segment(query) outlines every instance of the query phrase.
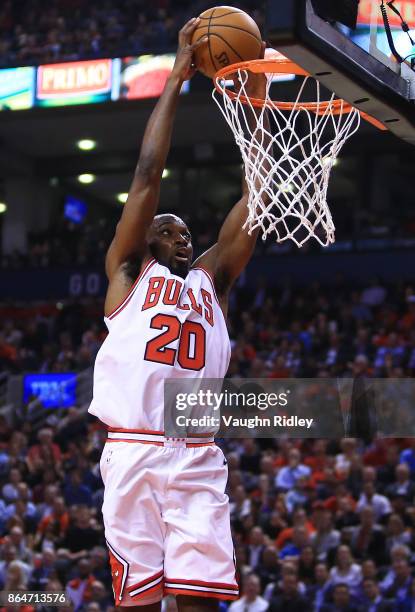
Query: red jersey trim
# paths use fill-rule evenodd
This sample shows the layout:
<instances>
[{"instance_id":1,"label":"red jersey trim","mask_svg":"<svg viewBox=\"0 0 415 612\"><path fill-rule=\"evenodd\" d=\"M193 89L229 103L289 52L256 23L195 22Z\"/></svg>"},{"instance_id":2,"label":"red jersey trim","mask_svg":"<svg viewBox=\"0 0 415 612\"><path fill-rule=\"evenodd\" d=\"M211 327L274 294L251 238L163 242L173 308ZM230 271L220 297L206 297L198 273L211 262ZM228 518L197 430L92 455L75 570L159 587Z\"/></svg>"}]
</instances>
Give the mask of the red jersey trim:
<instances>
[{"instance_id":1,"label":"red jersey trim","mask_svg":"<svg viewBox=\"0 0 415 612\"><path fill-rule=\"evenodd\" d=\"M113 427L109 427L107 428L109 432L120 433L132 433L136 434L153 435L157 435L164 436L164 431L152 430L146 430L132 429Z\"/></svg>"},{"instance_id":2,"label":"red jersey trim","mask_svg":"<svg viewBox=\"0 0 415 612\"><path fill-rule=\"evenodd\" d=\"M186 443L186 447L188 448L199 447L210 446L214 446L216 445L215 442L208 442L206 443Z\"/></svg>"},{"instance_id":3,"label":"red jersey trim","mask_svg":"<svg viewBox=\"0 0 415 612\"><path fill-rule=\"evenodd\" d=\"M115 433L128 433L148 435L155 435L164 437L165 433L164 431L156 430L143 430L123 428L113 427L107 426L107 431ZM194 437L201 438L205 437L207 438L211 437L215 434L213 432L211 433L192 435L191 434L187 437L190 438Z\"/></svg>"},{"instance_id":4,"label":"red jersey trim","mask_svg":"<svg viewBox=\"0 0 415 612\"><path fill-rule=\"evenodd\" d=\"M191 268L191 270L199 270L205 273L206 277L207 276L212 287L213 293L216 300L220 308L220 304L218 299L213 281L213 280L210 274L205 268L198 266L199 267Z\"/></svg>"},{"instance_id":5,"label":"red jersey trim","mask_svg":"<svg viewBox=\"0 0 415 612\"><path fill-rule=\"evenodd\" d=\"M162 569L161 571L154 575L127 588L127 591L132 598L140 598L145 595L146 596L155 591L160 590L162 595L163 589L163 582L164 578L163 575L164 573Z\"/></svg>"},{"instance_id":6,"label":"red jersey trim","mask_svg":"<svg viewBox=\"0 0 415 612\"><path fill-rule=\"evenodd\" d=\"M129 592L131 591L147 585L151 582L155 581L154 580L162 578L164 573L163 569L152 576L141 581L127 588L128 593Z\"/></svg>"},{"instance_id":7,"label":"red jersey trim","mask_svg":"<svg viewBox=\"0 0 415 612\"><path fill-rule=\"evenodd\" d=\"M134 292L137 286L140 281L144 276L156 262L155 258L151 258L137 278L124 299L106 318L111 319L115 318L125 307L131 299Z\"/></svg>"},{"instance_id":8,"label":"red jersey trim","mask_svg":"<svg viewBox=\"0 0 415 612\"><path fill-rule=\"evenodd\" d=\"M161 446L165 446L164 442L151 441L143 440L121 439L115 439L107 438L106 443L126 442L128 443L143 444ZM208 442L206 443L186 443L186 448L194 448L210 446L215 446L215 442Z\"/></svg>"},{"instance_id":9,"label":"red jersey trim","mask_svg":"<svg viewBox=\"0 0 415 612\"><path fill-rule=\"evenodd\" d=\"M128 575L129 569L129 563L112 547L107 540L107 545L109 553L111 572L115 602L120 603L122 599L124 589Z\"/></svg>"},{"instance_id":10,"label":"red jersey trim","mask_svg":"<svg viewBox=\"0 0 415 612\"><path fill-rule=\"evenodd\" d=\"M166 577L165 580L166 583L170 583L188 585L194 586L209 587L221 589L235 590L239 590L239 587L237 583L234 584L224 583L209 582L197 580L175 579L171 579Z\"/></svg>"},{"instance_id":11,"label":"red jersey trim","mask_svg":"<svg viewBox=\"0 0 415 612\"><path fill-rule=\"evenodd\" d=\"M158 591L160 592L160 599L162 599L163 593L163 582L161 579L156 585L149 587L145 588L141 591L140 592L135 594L129 593L131 599L136 600L140 600L142 597L147 596L154 593Z\"/></svg>"},{"instance_id":12,"label":"red jersey trim","mask_svg":"<svg viewBox=\"0 0 415 612\"><path fill-rule=\"evenodd\" d=\"M164 442L148 441L143 440L125 439L115 439L107 438L105 443L111 443L124 442L137 444L143 444L160 446L164 446Z\"/></svg>"},{"instance_id":13,"label":"red jersey trim","mask_svg":"<svg viewBox=\"0 0 415 612\"><path fill-rule=\"evenodd\" d=\"M183 595L191 595L204 598L212 598L224 600L236 600L239 596L239 588L238 584L234 584L210 582L196 580L176 579L171 579L165 578L165 586L164 591L166 594Z\"/></svg>"}]
</instances>

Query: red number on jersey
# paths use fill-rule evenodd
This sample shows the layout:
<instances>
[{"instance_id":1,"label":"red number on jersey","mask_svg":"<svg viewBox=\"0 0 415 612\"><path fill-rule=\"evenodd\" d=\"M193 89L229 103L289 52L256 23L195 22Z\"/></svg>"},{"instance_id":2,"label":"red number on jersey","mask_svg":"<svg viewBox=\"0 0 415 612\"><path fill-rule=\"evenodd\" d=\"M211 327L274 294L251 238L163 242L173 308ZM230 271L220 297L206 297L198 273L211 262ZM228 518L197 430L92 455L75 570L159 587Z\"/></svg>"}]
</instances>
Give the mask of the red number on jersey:
<instances>
[{"instance_id":1,"label":"red number on jersey","mask_svg":"<svg viewBox=\"0 0 415 612\"><path fill-rule=\"evenodd\" d=\"M176 349L166 348L167 345L176 340L180 334L180 321L175 317L163 314L157 314L152 318L150 326L153 329L161 329L166 328L166 331L165 331L147 343L144 359L172 366L175 360Z\"/></svg>"},{"instance_id":2,"label":"red number on jersey","mask_svg":"<svg viewBox=\"0 0 415 612\"><path fill-rule=\"evenodd\" d=\"M178 364L184 369L195 370L199 370L203 368L205 364L206 332L202 325L199 323L186 320L182 327L178 352ZM193 347L191 352L191 342L193 338Z\"/></svg>"},{"instance_id":3,"label":"red number on jersey","mask_svg":"<svg viewBox=\"0 0 415 612\"><path fill-rule=\"evenodd\" d=\"M204 367L205 363L206 339L206 331L200 323L189 321L185 321L183 326L175 315L157 314L152 318L150 326L153 329L166 330L147 343L144 358L146 360L167 365L173 366L177 354L177 359L180 366L184 369L199 371ZM178 339L180 337L178 349L167 348L167 345ZM191 346L193 339L193 348Z\"/></svg>"}]
</instances>

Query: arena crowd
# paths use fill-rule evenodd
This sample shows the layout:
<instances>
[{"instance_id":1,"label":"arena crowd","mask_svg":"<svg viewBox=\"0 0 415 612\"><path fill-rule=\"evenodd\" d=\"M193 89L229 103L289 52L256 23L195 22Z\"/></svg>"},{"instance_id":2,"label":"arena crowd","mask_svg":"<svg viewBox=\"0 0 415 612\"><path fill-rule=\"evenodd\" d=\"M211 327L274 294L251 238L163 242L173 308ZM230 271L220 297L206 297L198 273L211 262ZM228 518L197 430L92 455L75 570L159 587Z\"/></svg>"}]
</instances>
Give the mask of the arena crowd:
<instances>
[{"instance_id":1,"label":"arena crowd","mask_svg":"<svg viewBox=\"0 0 415 612\"><path fill-rule=\"evenodd\" d=\"M230 612L267 610L281 612L289 608L299 612L412 611L415 598L415 580L412 575L415 549L415 444L412 439L382 439L366 444L349 437L340 441L314 440L258 440L222 441L229 465L229 491L238 576L243 597L229 606ZM103 491L98 462L107 432L80 408L72 407L60 421L35 431L26 420L12 430L3 418L0 422L0 469L1 479L0 520L0 588L8 591L25 590L66 591L75 611L113 610L110 575L101 518ZM174 601L166 600L164 610L175 610ZM228 609L224 601L221 610Z\"/></svg>"},{"instance_id":2,"label":"arena crowd","mask_svg":"<svg viewBox=\"0 0 415 612\"><path fill-rule=\"evenodd\" d=\"M143 0L103 0L51 0L46 4L40 0L4 0L0 7L0 67L20 66L105 57L119 57L139 55L145 53L161 53L174 50L177 44L177 33L185 21L216 4L205 0L156 0L150 3ZM260 26L262 22L261 3L250 0L232 3L250 12Z\"/></svg>"},{"instance_id":3,"label":"arena crowd","mask_svg":"<svg viewBox=\"0 0 415 612\"><path fill-rule=\"evenodd\" d=\"M232 347L232 355L228 377L269 378L343 376L362 374L378 378L399 378L413 375L415 368L415 286L409 283L385 284L375 278L365 286L349 285L340 274L333 285L323 287L317 282L295 287L289 284L271 287L260 278L254 291L240 282L231 295L229 314L229 330ZM0 304L0 367L3 372L16 373L33 370L42 372L83 370L92 365L106 333L102 315L103 307L101 300L91 298L83 300L73 300L16 307L6 303Z\"/></svg>"}]
</instances>

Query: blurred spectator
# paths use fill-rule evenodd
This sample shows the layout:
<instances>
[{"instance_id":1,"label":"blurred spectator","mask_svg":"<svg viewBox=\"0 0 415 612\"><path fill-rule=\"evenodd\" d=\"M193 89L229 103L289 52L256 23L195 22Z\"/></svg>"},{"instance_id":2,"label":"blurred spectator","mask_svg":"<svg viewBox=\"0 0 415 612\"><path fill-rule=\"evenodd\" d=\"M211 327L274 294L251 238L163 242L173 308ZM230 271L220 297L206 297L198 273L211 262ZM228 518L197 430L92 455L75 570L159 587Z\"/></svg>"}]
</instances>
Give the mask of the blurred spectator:
<instances>
[{"instance_id":1,"label":"blurred spectator","mask_svg":"<svg viewBox=\"0 0 415 612\"><path fill-rule=\"evenodd\" d=\"M297 478L297 479L293 488L288 491L285 497L285 502L287 509L290 514L292 513L296 506L305 506L309 498L309 485L307 476L301 476Z\"/></svg>"},{"instance_id":2,"label":"blurred spectator","mask_svg":"<svg viewBox=\"0 0 415 612\"><path fill-rule=\"evenodd\" d=\"M381 491L379 492L385 493L390 485L394 483L395 477L397 473L396 470L399 459L399 449L396 444L392 444L387 446L385 459L379 467L377 471L377 482L379 483Z\"/></svg>"},{"instance_id":3,"label":"blurred spectator","mask_svg":"<svg viewBox=\"0 0 415 612\"><path fill-rule=\"evenodd\" d=\"M61 452L59 446L53 442L53 433L50 429L46 428L39 431L38 438L39 443L30 447L27 457L27 464L30 472L34 473L42 471L47 467L51 466L57 469L60 467L61 457Z\"/></svg>"},{"instance_id":4,"label":"blurred spectator","mask_svg":"<svg viewBox=\"0 0 415 612\"><path fill-rule=\"evenodd\" d=\"M3 486L2 491L2 496L6 502L10 503L18 499L19 495L17 486L22 480L22 476L20 470L17 468L11 468L9 475L9 481Z\"/></svg>"},{"instance_id":5,"label":"blurred spectator","mask_svg":"<svg viewBox=\"0 0 415 612\"><path fill-rule=\"evenodd\" d=\"M56 571L55 567L56 555L52 549L45 549L42 554L37 554L34 560L34 568L31 574L30 580L28 588L35 591L44 591L51 577L55 577Z\"/></svg>"},{"instance_id":6,"label":"blurred spectator","mask_svg":"<svg viewBox=\"0 0 415 612\"><path fill-rule=\"evenodd\" d=\"M386 488L385 493L390 497L394 497L398 495L404 496L407 501L411 501L415 495L415 485L410 479L410 471L409 467L406 463L402 463L396 466L395 471L395 482L391 484Z\"/></svg>"},{"instance_id":7,"label":"blurred spectator","mask_svg":"<svg viewBox=\"0 0 415 612\"><path fill-rule=\"evenodd\" d=\"M319 562L315 566L314 582L307 588L306 596L307 600L311 603L315 612L318 612L326 601L329 591L330 584L329 581L329 574L327 564Z\"/></svg>"},{"instance_id":8,"label":"blurred spectator","mask_svg":"<svg viewBox=\"0 0 415 612\"><path fill-rule=\"evenodd\" d=\"M253 570L258 564L260 558L265 547L265 541L263 531L261 527L256 526L251 529L248 550L248 563Z\"/></svg>"},{"instance_id":9,"label":"blurred spectator","mask_svg":"<svg viewBox=\"0 0 415 612\"><path fill-rule=\"evenodd\" d=\"M368 306L378 306L384 302L386 296L386 292L385 288L380 285L379 280L374 278L370 286L363 290L361 297L361 303Z\"/></svg>"},{"instance_id":10,"label":"blurred spectator","mask_svg":"<svg viewBox=\"0 0 415 612\"><path fill-rule=\"evenodd\" d=\"M351 596L349 587L347 584L339 583L334 587L333 592L333 603L326 603L321 606L320 612L359 612L357 605L353 604L351 600Z\"/></svg>"},{"instance_id":11,"label":"blurred spectator","mask_svg":"<svg viewBox=\"0 0 415 612\"><path fill-rule=\"evenodd\" d=\"M400 595L398 596L396 605L393 612L412 612L414 608L415 604L415 579L412 579L410 587L405 595Z\"/></svg>"},{"instance_id":12,"label":"blurred spectator","mask_svg":"<svg viewBox=\"0 0 415 612\"><path fill-rule=\"evenodd\" d=\"M308 601L299 592L298 578L292 574L285 574L282 579L281 592L273 596L270 601L269 612L286 612L287 609L293 612L307 612L308 606Z\"/></svg>"},{"instance_id":13,"label":"blurred spectator","mask_svg":"<svg viewBox=\"0 0 415 612\"><path fill-rule=\"evenodd\" d=\"M2 555L3 559L0 563L0 585L3 585L3 590L7 590L5 586L8 578L9 567L12 566L11 576L17 577L25 584L26 584L32 568L26 563L17 559L17 551L14 545L13 545L8 541L2 545ZM15 569L17 565L21 570L22 574L18 576L18 571Z\"/></svg>"},{"instance_id":14,"label":"blurred spectator","mask_svg":"<svg viewBox=\"0 0 415 612\"><path fill-rule=\"evenodd\" d=\"M91 569L89 559L85 558L79 561L77 568L77 577L69 581L66 586L66 592L72 603L75 611L79 610L83 605L91 601L93 596L93 586L96 581L90 571Z\"/></svg>"},{"instance_id":15,"label":"blurred spectator","mask_svg":"<svg viewBox=\"0 0 415 612\"><path fill-rule=\"evenodd\" d=\"M391 512L392 508L388 499L383 495L376 493L374 482L365 482L363 486L363 490L357 503L356 510L359 511L366 506L369 506L373 509L375 520L380 520Z\"/></svg>"},{"instance_id":16,"label":"blurred spectator","mask_svg":"<svg viewBox=\"0 0 415 612\"><path fill-rule=\"evenodd\" d=\"M10 529L9 540L16 550L16 556L19 560L30 564L32 556L32 552L27 543L27 539L24 533L22 528L16 525Z\"/></svg>"},{"instance_id":17,"label":"blurred spectator","mask_svg":"<svg viewBox=\"0 0 415 612\"><path fill-rule=\"evenodd\" d=\"M400 515L396 514L391 514L388 519L386 527L386 548L389 554L394 548L399 545L410 545L411 539L411 535L410 531L406 529L404 522Z\"/></svg>"},{"instance_id":18,"label":"blurred spectator","mask_svg":"<svg viewBox=\"0 0 415 612\"><path fill-rule=\"evenodd\" d=\"M74 515L71 519L63 544L72 554L71 559L81 558L87 555L88 551L99 544L100 538L99 531L92 518L90 509L85 506L80 506L75 509Z\"/></svg>"},{"instance_id":19,"label":"blurred spectator","mask_svg":"<svg viewBox=\"0 0 415 612\"><path fill-rule=\"evenodd\" d=\"M341 545L337 550L335 566L330 571L330 583L334 586L340 584L347 587L348 592L352 595L357 595L359 586L361 579L361 567L356 563L354 561L349 547L345 545Z\"/></svg>"},{"instance_id":20,"label":"blurred spectator","mask_svg":"<svg viewBox=\"0 0 415 612\"><path fill-rule=\"evenodd\" d=\"M361 559L372 558L379 567L387 561L386 552L386 546L385 535L382 528L375 523L375 514L371 506L363 507L360 510L359 514L360 522L358 526L351 528L351 548L356 559Z\"/></svg>"},{"instance_id":21,"label":"blurred spectator","mask_svg":"<svg viewBox=\"0 0 415 612\"><path fill-rule=\"evenodd\" d=\"M299 557L304 547L308 544L309 540L309 534L305 526L299 526L293 528L292 536L292 540L284 546L284 548L280 551L279 556L281 559L295 557Z\"/></svg>"},{"instance_id":22,"label":"blurred spectator","mask_svg":"<svg viewBox=\"0 0 415 612\"><path fill-rule=\"evenodd\" d=\"M63 540L66 534L69 524L69 515L66 509L63 497L59 496L53 500L52 504L51 511L46 513L40 521L37 528L37 534L36 539L37 543L40 543L48 530L52 538L58 542ZM56 491L54 488L50 490L52 494Z\"/></svg>"},{"instance_id":23,"label":"blurred spectator","mask_svg":"<svg viewBox=\"0 0 415 612\"><path fill-rule=\"evenodd\" d=\"M405 448L400 455L400 462L408 465L412 477L415 477L415 437L409 442L409 448Z\"/></svg>"},{"instance_id":24,"label":"blurred spectator","mask_svg":"<svg viewBox=\"0 0 415 612\"><path fill-rule=\"evenodd\" d=\"M261 590L263 591L268 584L277 582L280 572L278 557L277 551L274 546L268 546L262 550L262 554L257 566L255 568L255 572L258 576L261 582Z\"/></svg>"},{"instance_id":25,"label":"blurred spectator","mask_svg":"<svg viewBox=\"0 0 415 612\"><path fill-rule=\"evenodd\" d=\"M82 483L82 478L79 470L76 469L72 471L68 484L65 486L64 493L65 501L68 506L85 504L83 505L92 506L92 496L90 487L89 487Z\"/></svg>"},{"instance_id":26,"label":"blurred spectator","mask_svg":"<svg viewBox=\"0 0 415 612\"><path fill-rule=\"evenodd\" d=\"M316 530L311 536L311 543L315 552L317 559L321 561L325 561L329 553L337 548L340 542L340 532L333 528L332 521L332 517L330 512L322 508L314 514L314 523Z\"/></svg>"},{"instance_id":27,"label":"blurred spectator","mask_svg":"<svg viewBox=\"0 0 415 612\"><path fill-rule=\"evenodd\" d=\"M13 561L8 565L7 570L6 579L4 585L4 591L23 591L27 589L27 579L21 565L17 561Z\"/></svg>"},{"instance_id":28,"label":"blurred spectator","mask_svg":"<svg viewBox=\"0 0 415 612\"><path fill-rule=\"evenodd\" d=\"M394 612L394 602L391 600L386 600L381 596L379 587L376 581L370 577L363 580L363 589L365 597L365 600L363 604L360 608L361 612Z\"/></svg>"},{"instance_id":29,"label":"blurred spectator","mask_svg":"<svg viewBox=\"0 0 415 612\"><path fill-rule=\"evenodd\" d=\"M275 480L276 487L286 491L294 487L298 479L302 477L308 478L311 472L310 468L308 466L301 464L301 455L298 449L294 448L289 451L288 460L288 465L280 469Z\"/></svg>"},{"instance_id":30,"label":"blurred spectator","mask_svg":"<svg viewBox=\"0 0 415 612\"><path fill-rule=\"evenodd\" d=\"M250 574L245 578L243 582L242 597L238 600L232 603L229 608L229 612L264 612L269 610L268 602L260 596L260 581L258 576L254 574Z\"/></svg>"},{"instance_id":31,"label":"blurred spectator","mask_svg":"<svg viewBox=\"0 0 415 612\"><path fill-rule=\"evenodd\" d=\"M412 583L411 570L410 566L407 560L403 559L395 559L392 564L392 571L381 584L381 589L383 594L386 598L393 599L399 598L404 599L407 595Z\"/></svg>"},{"instance_id":32,"label":"blurred spectator","mask_svg":"<svg viewBox=\"0 0 415 612\"><path fill-rule=\"evenodd\" d=\"M309 543L306 543L301 547L298 565L298 572L299 578L305 585L309 585L314 581L315 575L315 568L316 560L313 548ZM308 534L306 534L306 538L308 541Z\"/></svg>"}]
</instances>

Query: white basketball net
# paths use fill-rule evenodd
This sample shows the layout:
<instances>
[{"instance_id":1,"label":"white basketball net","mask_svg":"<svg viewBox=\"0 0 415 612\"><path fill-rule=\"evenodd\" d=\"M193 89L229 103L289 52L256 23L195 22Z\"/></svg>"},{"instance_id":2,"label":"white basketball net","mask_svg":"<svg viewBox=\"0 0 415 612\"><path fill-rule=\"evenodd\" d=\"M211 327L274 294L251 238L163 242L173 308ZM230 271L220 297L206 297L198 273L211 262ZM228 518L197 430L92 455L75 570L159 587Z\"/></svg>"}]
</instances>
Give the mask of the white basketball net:
<instances>
[{"instance_id":1,"label":"white basketball net","mask_svg":"<svg viewBox=\"0 0 415 612\"><path fill-rule=\"evenodd\" d=\"M218 90L214 89L213 97L232 130L242 155L249 194L248 206L249 214L243 229L247 227L250 233L258 227L261 231L263 240L275 231L277 242L292 240L300 247L313 236L323 247L334 242L335 228L327 201L327 191L330 174L339 153L346 140L359 129L360 113L345 102L336 100L340 107L332 104L336 98L334 92L329 101L320 99L320 83L311 77L305 76L292 110L281 110L270 96L270 88L274 74L267 75L265 104L255 112L246 90L248 72L245 68L237 71L242 89L233 97L227 89L224 78L215 78ZM311 111L303 106L301 100L308 81L316 85L315 110ZM267 110L269 114L270 131L264 126Z\"/></svg>"}]
</instances>

